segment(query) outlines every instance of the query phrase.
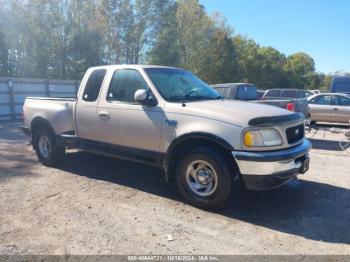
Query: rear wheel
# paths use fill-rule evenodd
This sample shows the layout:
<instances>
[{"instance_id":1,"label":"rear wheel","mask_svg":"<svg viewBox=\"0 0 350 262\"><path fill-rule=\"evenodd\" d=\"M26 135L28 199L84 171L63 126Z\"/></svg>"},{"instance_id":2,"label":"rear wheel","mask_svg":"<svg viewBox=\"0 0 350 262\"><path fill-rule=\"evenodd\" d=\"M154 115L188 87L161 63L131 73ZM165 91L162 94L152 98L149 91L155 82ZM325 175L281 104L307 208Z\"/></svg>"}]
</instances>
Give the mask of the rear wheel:
<instances>
[{"instance_id":1,"label":"rear wheel","mask_svg":"<svg viewBox=\"0 0 350 262\"><path fill-rule=\"evenodd\" d=\"M177 185L178 189L185 200L191 204L200 208L209 209L223 206L227 201L230 195L232 187L232 177L233 173L231 167L220 154L210 148L196 147L185 154L178 162L176 171Z\"/></svg>"},{"instance_id":2,"label":"rear wheel","mask_svg":"<svg viewBox=\"0 0 350 262\"><path fill-rule=\"evenodd\" d=\"M47 128L45 127L41 127L35 134L33 141L34 147L38 158L41 163L46 166L53 166L57 165L63 161L65 154L65 147L56 143L55 135Z\"/></svg>"}]
</instances>

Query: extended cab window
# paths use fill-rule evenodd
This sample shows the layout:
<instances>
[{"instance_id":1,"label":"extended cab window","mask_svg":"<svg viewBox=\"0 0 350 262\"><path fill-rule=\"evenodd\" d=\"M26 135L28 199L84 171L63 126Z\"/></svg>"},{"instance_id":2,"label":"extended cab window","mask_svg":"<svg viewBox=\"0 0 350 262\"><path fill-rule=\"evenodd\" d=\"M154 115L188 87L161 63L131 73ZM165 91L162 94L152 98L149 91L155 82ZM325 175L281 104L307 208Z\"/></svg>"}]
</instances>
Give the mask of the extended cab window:
<instances>
[{"instance_id":1,"label":"extended cab window","mask_svg":"<svg viewBox=\"0 0 350 262\"><path fill-rule=\"evenodd\" d=\"M93 102L97 100L101 87L102 83L106 73L106 70L104 69L99 69L94 71L90 74L90 75L85 87L85 89L83 95L83 100L89 102Z\"/></svg>"},{"instance_id":2,"label":"extended cab window","mask_svg":"<svg viewBox=\"0 0 350 262\"><path fill-rule=\"evenodd\" d=\"M107 101L135 102L134 97L135 92L139 89L143 89L147 90L148 88L146 83L141 75L138 71L131 69L122 69L116 71L113 76L111 81L107 95Z\"/></svg>"}]
</instances>

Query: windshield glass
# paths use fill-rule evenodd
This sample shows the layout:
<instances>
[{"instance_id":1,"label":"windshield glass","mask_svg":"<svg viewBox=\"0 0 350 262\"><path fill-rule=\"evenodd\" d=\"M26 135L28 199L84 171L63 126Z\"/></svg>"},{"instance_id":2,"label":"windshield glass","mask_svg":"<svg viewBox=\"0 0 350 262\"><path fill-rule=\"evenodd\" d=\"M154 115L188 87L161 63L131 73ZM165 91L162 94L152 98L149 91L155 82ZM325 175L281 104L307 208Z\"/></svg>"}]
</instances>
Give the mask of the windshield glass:
<instances>
[{"instance_id":1,"label":"windshield glass","mask_svg":"<svg viewBox=\"0 0 350 262\"><path fill-rule=\"evenodd\" d=\"M210 100L215 99L220 99L221 97L218 92L209 86L201 80L189 72L181 69L167 68L149 68L144 69L156 87L165 100L173 102L186 101Z\"/></svg>"}]
</instances>

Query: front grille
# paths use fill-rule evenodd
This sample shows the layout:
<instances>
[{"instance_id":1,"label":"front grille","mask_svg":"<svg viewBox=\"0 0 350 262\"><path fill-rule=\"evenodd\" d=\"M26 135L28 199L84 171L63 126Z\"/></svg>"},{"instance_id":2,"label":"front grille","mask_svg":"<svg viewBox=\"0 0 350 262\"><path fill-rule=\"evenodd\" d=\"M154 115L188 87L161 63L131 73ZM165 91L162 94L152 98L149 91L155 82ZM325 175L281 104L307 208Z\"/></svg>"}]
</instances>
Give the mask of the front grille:
<instances>
[{"instance_id":1,"label":"front grille","mask_svg":"<svg viewBox=\"0 0 350 262\"><path fill-rule=\"evenodd\" d=\"M291 144L295 143L300 140L304 137L304 125L303 124L296 126L287 128L286 131L287 140L289 144Z\"/></svg>"}]
</instances>

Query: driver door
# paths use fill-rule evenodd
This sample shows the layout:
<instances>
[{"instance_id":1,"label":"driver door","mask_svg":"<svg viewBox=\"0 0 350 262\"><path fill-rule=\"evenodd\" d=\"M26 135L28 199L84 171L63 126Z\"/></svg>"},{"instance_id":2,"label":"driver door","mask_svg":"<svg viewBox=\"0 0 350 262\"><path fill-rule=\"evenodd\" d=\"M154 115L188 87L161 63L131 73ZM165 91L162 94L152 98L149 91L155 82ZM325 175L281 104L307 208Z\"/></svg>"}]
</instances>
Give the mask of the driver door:
<instances>
[{"instance_id":1,"label":"driver door","mask_svg":"<svg viewBox=\"0 0 350 262\"><path fill-rule=\"evenodd\" d=\"M132 156L141 157L145 155L152 158L152 152L158 152L159 150L161 127L164 114L162 108L158 106L145 106L138 103L134 100L134 95L137 89L149 89L145 81L140 72L134 69L119 69L114 72L108 88L106 89L101 98L97 110L99 117L98 123L99 135L99 141L105 143L108 148L112 148L116 153L127 157Z\"/></svg>"}]
</instances>

